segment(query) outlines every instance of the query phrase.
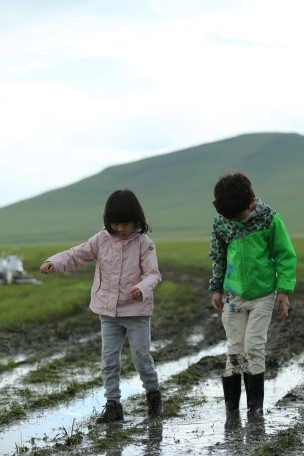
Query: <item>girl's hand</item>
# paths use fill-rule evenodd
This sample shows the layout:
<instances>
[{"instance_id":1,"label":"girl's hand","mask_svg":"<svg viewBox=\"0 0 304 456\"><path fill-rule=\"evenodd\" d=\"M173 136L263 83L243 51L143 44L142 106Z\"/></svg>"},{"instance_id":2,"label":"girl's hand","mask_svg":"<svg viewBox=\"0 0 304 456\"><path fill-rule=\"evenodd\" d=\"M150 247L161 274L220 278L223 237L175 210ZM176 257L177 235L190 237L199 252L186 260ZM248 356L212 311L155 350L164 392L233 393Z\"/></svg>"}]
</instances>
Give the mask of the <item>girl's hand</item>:
<instances>
[{"instance_id":1,"label":"girl's hand","mask_svg":"<svg viewBox=\"0 0 304 456\"><path fill-rule=\"evenodd\" d=\"M130 293L130 297L135 300L142 301L143 298L142 293L138 288L133 288Z\"/></svg>"},{"instance_id":2,"label":"girl's hand","mask_svg":"<svg viewBox=\"0 0 304 456\"><path fill-rule=\"evenodd\" d=\"M288 295L283 293L278 293L275 300L275 305L278 312L281 318L287 317L288 316L289 302Z\"/></svg>"},{"instance_id":3,"label":"girl's hand","mask_svg":"<svg viewBox=\"0 0 304 456\"><path fill-rule=\"evenodd\" d=\"M212 303L214 308L218 311L223 312L223 307L224 305L223 301L223 297L222 293L216 292L214 292L212 296Z\"/></svg>"},{"instance_id":4,"label":"girl's hand","mask_svg":"<svg viewBox=\"0 0 304 456\"><path fill-rule=\"evenodd\" d=\"M45 262L41 264L39 271L42 272L40 273L46 274L55 272L55 268L52 262L48 261Z\"/></svg>"}]
</instances>

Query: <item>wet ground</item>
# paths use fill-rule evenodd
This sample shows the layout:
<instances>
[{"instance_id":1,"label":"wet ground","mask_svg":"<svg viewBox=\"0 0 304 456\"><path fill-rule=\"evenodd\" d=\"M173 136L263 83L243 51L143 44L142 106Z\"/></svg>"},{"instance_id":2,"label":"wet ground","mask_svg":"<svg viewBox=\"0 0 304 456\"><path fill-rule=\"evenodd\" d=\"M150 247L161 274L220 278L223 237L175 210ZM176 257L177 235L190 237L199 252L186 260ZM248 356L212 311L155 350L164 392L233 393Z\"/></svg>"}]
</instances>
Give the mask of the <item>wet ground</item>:
<instances>
[{"instance_id":1,"label":"wet ground","mask_svg":"<svg viewBox=\"0 0 304 456\"><path fill-rule=\"evenodd\" d=\"M178 318L163 322L153 318L153 352L160 378L164 400L164 418L150 421L146 417L145 397L138 377L132 370L127 347L123 355L122 396L125 418L121 423L95 426L95 418L104 405L103 389L99 379L99 362L100 342L98 321L86 312L57 323L0 335L0 349L2 356L2 366L6 366L0 374L0 455L91 455L126 456L149 455L153 456L190 455L304 455L304 377L303 322L304 310L301 285L291 299L290 318L282 320L274 313L268 336L264 413L263 417L253 417L247 414L244 391L241 400L240 413L227 419L225 412L220 376L225 364L226 343L219 315L212 310L203 277L187 277L177 271L166 271L164 279L191 283L197 310L189 318L189 308L186 302Z\"/></svg>"}]
</instances>

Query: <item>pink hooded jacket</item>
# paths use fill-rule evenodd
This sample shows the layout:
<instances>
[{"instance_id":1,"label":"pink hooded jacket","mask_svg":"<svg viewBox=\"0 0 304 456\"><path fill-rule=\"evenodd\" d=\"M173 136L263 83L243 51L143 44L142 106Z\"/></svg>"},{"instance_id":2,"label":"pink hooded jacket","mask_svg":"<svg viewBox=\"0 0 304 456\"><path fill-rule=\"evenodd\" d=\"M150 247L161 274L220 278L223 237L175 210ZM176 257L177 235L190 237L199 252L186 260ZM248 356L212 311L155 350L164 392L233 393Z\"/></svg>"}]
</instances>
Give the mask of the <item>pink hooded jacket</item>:
<instances>
[{"instance_id":1,"label":"pink hooded jacket","mask_svg":"<svg viewBox=\"0 0 304 456\"><path fill-rule=\"evenodd\" d=\"M91 291L90 309L95 313L114 317L139 316L151 316L153 311L153 290L161 280L154 243L146 234L134 233L124 240L106 231L102 230L90 238L87 242L51 256L48 260L52 262L57 272L78 270L82 265L96 260L95 274ZM130 291L136 287L142 292L142 301L133 300L129 295Z\"/></svg>"}]
</instances>

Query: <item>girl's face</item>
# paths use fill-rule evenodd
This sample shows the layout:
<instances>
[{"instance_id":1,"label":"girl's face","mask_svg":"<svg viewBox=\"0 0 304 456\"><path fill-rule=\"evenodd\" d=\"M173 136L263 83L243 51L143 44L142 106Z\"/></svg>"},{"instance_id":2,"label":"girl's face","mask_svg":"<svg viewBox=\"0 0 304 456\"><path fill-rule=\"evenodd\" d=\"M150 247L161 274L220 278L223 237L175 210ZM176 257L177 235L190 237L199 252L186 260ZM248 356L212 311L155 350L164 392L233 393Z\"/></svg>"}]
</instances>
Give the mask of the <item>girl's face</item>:
<instances>
[{"instance_id":1,"label":"girl's face","mask_svg":"<svg viewBox=\"0 0 304 456\"><path fill-rule=\"evenodd\" d=\"M135 225L134 222L118 222L116 223L112 223L110 224L113 231L115 235L123 239L128 237L129 235L133 233Z\"/></svg>"}]
</instances>

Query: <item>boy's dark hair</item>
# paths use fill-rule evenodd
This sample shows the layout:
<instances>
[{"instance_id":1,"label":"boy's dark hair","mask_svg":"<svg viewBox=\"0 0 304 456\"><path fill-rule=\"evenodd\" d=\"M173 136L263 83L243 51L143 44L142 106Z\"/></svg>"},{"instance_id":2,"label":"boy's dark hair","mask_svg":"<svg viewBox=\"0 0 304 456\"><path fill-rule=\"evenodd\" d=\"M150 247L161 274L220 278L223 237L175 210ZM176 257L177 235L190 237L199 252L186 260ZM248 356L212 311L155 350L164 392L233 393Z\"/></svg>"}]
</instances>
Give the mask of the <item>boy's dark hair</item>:
<instances>
[{"instance_id":1,"label":"boy's dark hair","mask_svg":"<svg viewBox=\"0 0 304 456\"><path fill-rule=\"evenodd\" d=\"M254 191L253 191L250 180L243 174L238 172L233 174L227 174L220 177L214 188L214 199L213 204L218 213L229 219L234 219L242 212L250 208L250 205L255 197Z\"/></svg>"},{"instance_id":2,"label":"boy's dark hair","mask_svg":"<svg viewBox=\"0 0 304 456\"><path fill-rule=\"evenodd\" d=\"M135 194L131 190L125 189L123 190L118 190L110 195L106 203L103 218L105 227L109 233L113 234L114 232L111 227L111 223L123 223L132 222L135 224L135 228L141 233L147 233L150 229L146 221L143 210Z\"/></svg>"}]
</instances>

